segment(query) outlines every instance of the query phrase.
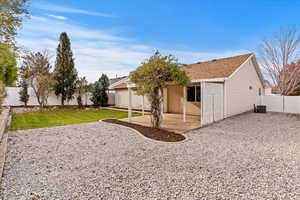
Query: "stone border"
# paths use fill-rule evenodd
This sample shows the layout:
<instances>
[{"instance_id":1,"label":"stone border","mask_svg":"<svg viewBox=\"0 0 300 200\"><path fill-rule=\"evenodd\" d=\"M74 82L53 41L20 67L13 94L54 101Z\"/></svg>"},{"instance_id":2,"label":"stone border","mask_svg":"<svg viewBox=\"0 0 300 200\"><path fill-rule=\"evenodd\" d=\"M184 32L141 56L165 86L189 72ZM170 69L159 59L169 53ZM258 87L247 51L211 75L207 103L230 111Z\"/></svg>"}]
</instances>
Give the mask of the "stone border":
<instances>
[{"instance_id":1,"label":"stone border","mask_svg":"<svg viewBox=\"0 0 300 200\"><path fill-rule=\"evenodd\" d=\"M116 118L107 118L105 119L99 120L100 123L110 124L111 125L119 127L126 128L132 131L137 133L141 136L147 140L150 140L148 141L164 144L178 144L187 142L191 140L188 136L189 135L185 135L181 134L182 135L186 138L185 139L181 141L175 142L166 142L152 139L145 136L143 134L136 130L130 127L125 126L118 124L111 123L103 121L104 120L109 119L113 119L120 120Z\"/></svg>"},{"instance_id":2,"label":"stone border","mask_svg":"<svg viewBox=\"0 0 300 200\"><path fill-rule=\"evenodd\" d=\"M10 109L8 108L9 109L4 109L1 113L0 118L1 122L0 120L0 177L2 178L4 167L6 155L7 148L8 132L6 131L7 127L8 124L10 120L9 121L10 115Z\"/></svg>"}]
</instances>

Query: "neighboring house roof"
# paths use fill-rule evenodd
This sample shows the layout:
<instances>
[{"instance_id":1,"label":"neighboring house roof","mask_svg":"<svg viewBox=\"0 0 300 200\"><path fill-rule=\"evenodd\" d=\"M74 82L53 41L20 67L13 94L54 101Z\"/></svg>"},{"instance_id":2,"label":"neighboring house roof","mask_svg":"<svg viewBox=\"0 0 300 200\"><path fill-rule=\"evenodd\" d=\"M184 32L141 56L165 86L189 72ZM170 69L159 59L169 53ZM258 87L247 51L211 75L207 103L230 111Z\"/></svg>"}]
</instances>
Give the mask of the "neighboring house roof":
<instances>
[{"instance_id":1,"label":"neighboring house roof","mask_svg":"<svg viewBox=\"0 0 300 200\"><path fill-rule=\"evenodd\" d=\"M125 78L126 77L128 76L122 76L124 77L120 77L112 78L109 80L110 84L111 85Z\"/></svg>"},{"instance_id":2,"label":"neighboring house roof","mask_svg":"<svg viewBox=\"0 0 300 200\"><path fill-rule=\"evenodd\" d=\"M114 86L113 85L113 89L118 89L127 88L127 83L125 82L123 82L118 84Z\"/></svg>"},{"instance_id":3,"label":"neighboring house roof","mask_svg":"<svg viewBox=\"0 0 300 200\"><path fill-rule=\"evenodd\" d=\"M111 90L118 89L127 88L128 77L127 76L123 76L125 77L122 77L117 81L111 84L110 83L109 89Z\"/></svg>"},{"instance_id":4,"label":"neighboring house roof","mask_svg":"<svg viewBox=\"0 0 300 200\"><path fill-rule=\"evenodd\" d=\"M191 81L192 80L205 79L222 78L226 78L230 76L232 74L249 58L254 54L246 54L244 55L236 56L227 58L219 59L203 62L199 62L195 64L191 64L183 67L182 68L187 74Z\"/></svg>"}]
</instances>

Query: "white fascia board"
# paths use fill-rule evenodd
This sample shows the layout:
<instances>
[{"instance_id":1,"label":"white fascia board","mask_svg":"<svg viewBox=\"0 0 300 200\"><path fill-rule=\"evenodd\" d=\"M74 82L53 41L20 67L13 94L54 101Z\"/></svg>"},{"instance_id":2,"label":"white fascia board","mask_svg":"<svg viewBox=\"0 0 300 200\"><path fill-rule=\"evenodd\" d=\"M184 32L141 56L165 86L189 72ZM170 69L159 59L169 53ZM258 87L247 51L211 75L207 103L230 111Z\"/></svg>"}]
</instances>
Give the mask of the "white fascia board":
<instances>
[{"instance_id":1,"label":"white fascia board","mask_svg":"<svg viewBox=\"0 0 300 200\"><path fill-rule=\"evenodd\" d=\"M129 82L127 84L127 88L133 88L137 86L133 83Z\"/></svg>"},{"instance_id":2,"label":"white fascia board","mask_svg":"<svg viewBox=\"0 0 300 200\"><path fill-rule=\"evenodd\" d=\"M210 79L201 79L191 80L192 83L205 82L224 82L225 80L225 78L214 78Z\"/></svg>"}]
</instances>

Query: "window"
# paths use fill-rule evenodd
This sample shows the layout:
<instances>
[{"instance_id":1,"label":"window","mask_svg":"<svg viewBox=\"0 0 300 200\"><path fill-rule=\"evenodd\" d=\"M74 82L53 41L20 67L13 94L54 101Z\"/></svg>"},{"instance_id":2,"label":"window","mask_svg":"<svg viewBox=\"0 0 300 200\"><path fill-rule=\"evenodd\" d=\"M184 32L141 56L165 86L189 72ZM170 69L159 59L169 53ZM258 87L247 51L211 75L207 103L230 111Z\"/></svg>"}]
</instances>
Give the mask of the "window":
<instances>
[{"instance_id":1,"label":"window","mask_svg":"<svg viewBox=\"0 0 300 200\"><path fill-rule=\"evenodd\" d=\"M200 86L189 86L191 87L187 87L187 101L192 102L200 102L201 100L201 91Z\"/></svg>"},{"instance_id":2,"label":"window","mask_svg":"<svg viewBox=\"0 0 300 200\"><path fill-rule=\"evenodd\" d=\"M261 96L262 95L261 88L259 88L259 96Z\"/></svg>"}]
</instances>

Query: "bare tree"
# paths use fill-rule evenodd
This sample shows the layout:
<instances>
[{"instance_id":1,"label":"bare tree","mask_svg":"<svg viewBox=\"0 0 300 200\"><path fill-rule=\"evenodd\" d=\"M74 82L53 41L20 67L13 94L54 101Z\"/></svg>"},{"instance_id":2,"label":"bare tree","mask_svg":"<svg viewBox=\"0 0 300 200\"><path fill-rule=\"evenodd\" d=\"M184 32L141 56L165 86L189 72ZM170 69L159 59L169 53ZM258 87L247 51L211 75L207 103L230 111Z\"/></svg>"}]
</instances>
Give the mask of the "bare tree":
<instances>
[{"instance_id":1,"label":"bare tree","mask_svg":"<svg viewBox=\"0 0 300 200\"><path fill-rule=\"evenodd\" d=\"M263 40L262 44L260 46L260 60L266 74L272 81L273 85L278 91L282 95L289 95L293 93L297 88L300 82L300 73L299 68L295 67L289 67L292 63L297 61L299 58L298 52L300 43L300 36L297 30L291 29L283 30L278 33L271 38Z\"/></svg>"},{"instance_id":2,"label":"bare tree","mask_svg":"<svg viewBox=\"0 0 300 200\"><path fill-rule=\"evenodd\" d=\"M21 73L24 78L28 80L30 87L32 87L36 97L41 109L46 105L47 105L47 100L49 96L50 92L50 88L52 79L50 70L51 66L49 62L50 58L48 53L45 49L43 52L31 53L33 52L26 54L28 55L24 56L23 65L21 69Z\"/></svg>"},{"instance_id":3,"label":"bare tree","mask_svg":"<svg viewBox=\"0 0 300 200\"><path fill-rule=\"evenodd\" d=\"M282 73L282 75L284 75L290 77L291 81L289 82L288 83L288 88L292 88L288 95L300 95L300 59L296 61L298 62L294 62L290 64L289 64L286 70L287 71L284 71L285 74Z\"/></svg>"}]
</instances>

